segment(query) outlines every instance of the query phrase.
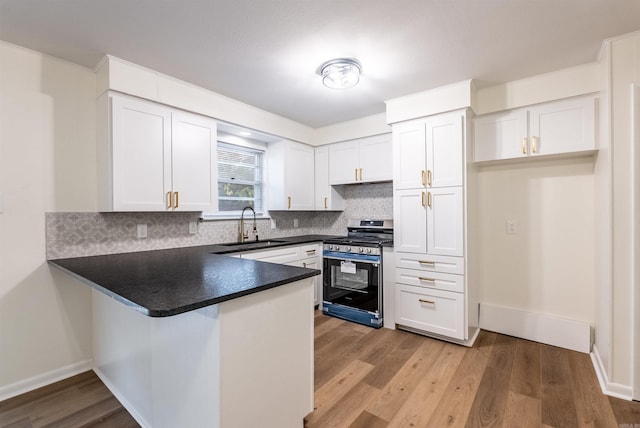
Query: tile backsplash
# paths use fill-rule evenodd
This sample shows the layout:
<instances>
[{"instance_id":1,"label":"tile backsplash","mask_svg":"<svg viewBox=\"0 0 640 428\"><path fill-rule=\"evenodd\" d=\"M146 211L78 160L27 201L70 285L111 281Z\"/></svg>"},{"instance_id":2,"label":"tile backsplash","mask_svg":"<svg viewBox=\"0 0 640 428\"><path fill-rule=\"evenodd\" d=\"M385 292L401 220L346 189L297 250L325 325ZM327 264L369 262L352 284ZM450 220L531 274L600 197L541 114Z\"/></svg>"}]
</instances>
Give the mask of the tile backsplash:
<instances>
[{"instance_id":1,"label":"tile backsplash","mask_svg":"<svg viewBox=\"0 0 640 428\"><path fill-rule=\"evenodd\" d=\"M239 230L239 220L218 220L199 222L200 213L192 212L158 213L146 213L140 212L126 213L65 212L63 213L46 213L46 247L47 259L87 256L211 244L237 241ZM343 186L342 193L345 199L345 210L340 212L270 211L270 217L276 221L276 229L270 229L270 219L259 219L257 223L258 233L261 239L298 235L313 234L346 235L348 219L380 218L384 219L393 218L392 197L392 182L382 183ZM137 224L147 224L147 237L140 239L136 238ZM197 234L189 234L189 222L197 222L198 226ZM298 227L294 227L294 219L298 219Z\"/></svg>"}]
</instances>

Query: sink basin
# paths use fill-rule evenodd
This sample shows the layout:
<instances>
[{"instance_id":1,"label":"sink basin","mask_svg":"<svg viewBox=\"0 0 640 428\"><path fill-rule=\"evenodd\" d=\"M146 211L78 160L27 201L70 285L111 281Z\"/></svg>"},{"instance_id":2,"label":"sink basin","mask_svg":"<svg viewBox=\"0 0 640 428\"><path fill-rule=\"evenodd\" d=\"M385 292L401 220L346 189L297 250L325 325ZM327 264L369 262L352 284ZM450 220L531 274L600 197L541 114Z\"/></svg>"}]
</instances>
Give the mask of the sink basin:
<instances>
[{"instance_id":1,"label":"sink basin","mask_svg":"<svg viewBox=\"0 0 640 428\"><path fill-rule=\"evenodd\" d=\"M271 239L266 240L252 241L238 242L219 244L217 245L228 247L237 246L241 247L254 246L262 247L262 246L266 247L276 243L282 243L287 242L283 240Z\"/></svg>"}]
</instances>

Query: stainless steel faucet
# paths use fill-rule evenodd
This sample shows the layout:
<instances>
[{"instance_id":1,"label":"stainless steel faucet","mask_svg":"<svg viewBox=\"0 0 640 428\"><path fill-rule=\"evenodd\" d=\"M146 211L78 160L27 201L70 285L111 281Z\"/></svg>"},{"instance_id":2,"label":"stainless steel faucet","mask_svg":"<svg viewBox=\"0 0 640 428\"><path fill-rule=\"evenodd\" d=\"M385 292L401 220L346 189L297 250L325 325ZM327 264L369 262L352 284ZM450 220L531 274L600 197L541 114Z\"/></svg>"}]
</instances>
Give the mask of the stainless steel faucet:
<instances>
[{"instance_id":1,"label":"stainless steel faucet","mask_svg":"<svg viewBox=\"0 0 640 428\"><path fill-rule=\"evenodd\" d=\"M244 224L244 214L246 210L251 210L253 213L253 231L255 235L255 240L258 241L259 239L257 231L256 220L256 214L254 210L251 206L247 206L243 208L240 221L240 242L243 243L247 240L249 234L247 230L245 233Z\"/></svg>"}]
</instances>

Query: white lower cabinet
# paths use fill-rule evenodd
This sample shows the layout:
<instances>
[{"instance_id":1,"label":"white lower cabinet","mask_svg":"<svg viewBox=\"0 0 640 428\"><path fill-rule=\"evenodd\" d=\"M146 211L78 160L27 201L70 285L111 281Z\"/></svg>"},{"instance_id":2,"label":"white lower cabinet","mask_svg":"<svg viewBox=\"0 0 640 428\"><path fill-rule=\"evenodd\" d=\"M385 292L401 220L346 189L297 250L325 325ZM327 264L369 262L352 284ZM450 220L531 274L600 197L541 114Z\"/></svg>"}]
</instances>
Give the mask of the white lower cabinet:
<instances>
[{"instance_id":1,"label":"white lower cabinet","mask_svg":"<svg viewBox=\"0 0 640 428\"><path fill-rule=\"evenodd\" d=\"M307 244L278 247L273 249L244 252L234 256L243 258L293 266L315 269L322 271L322 243L317 242ZM319 306L322 302L322 274L312 277L314 285L314 306Z\"/></svg>"},{"instance_id":2,"label":"white lower cabinet","mask_svg":"<svg viewBox=\"0 0 640 428\"><path fill-rule=\"evenodd\" d=\"M402 284L396 284L396 323L407 327L456 339L464 340L466 331L465 327L466 323L465 313L464 294Z\"/></svg>"}]
</instances>

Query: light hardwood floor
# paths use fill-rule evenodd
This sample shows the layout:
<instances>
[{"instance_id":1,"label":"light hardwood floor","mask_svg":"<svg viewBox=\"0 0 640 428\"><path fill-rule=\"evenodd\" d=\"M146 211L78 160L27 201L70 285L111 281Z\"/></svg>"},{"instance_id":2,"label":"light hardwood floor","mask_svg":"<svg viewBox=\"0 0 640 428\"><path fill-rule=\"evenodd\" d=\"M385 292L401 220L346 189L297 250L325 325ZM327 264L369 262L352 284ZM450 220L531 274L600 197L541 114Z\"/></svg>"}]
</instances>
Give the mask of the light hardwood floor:
<instances>
[{"instance_id":1,"label":"light hardwood floor","mask_svg":"<svg viewBox=\"0 0 640 428\"><path fill-rule=\"evenodd\" d=\"M316 310L315 325L315 410L305 419L305 428L359 427L364 428L401 427L485 427L571 427L640 428L640 404L608 397L601 393L588 355L485 331L481 333L475 346L467 348L427 338L406 332L383 329L377 330L325 316ZM0 403L0 427L137 427L136 423L91 371Z\"/></svg>"}]
</instances>

